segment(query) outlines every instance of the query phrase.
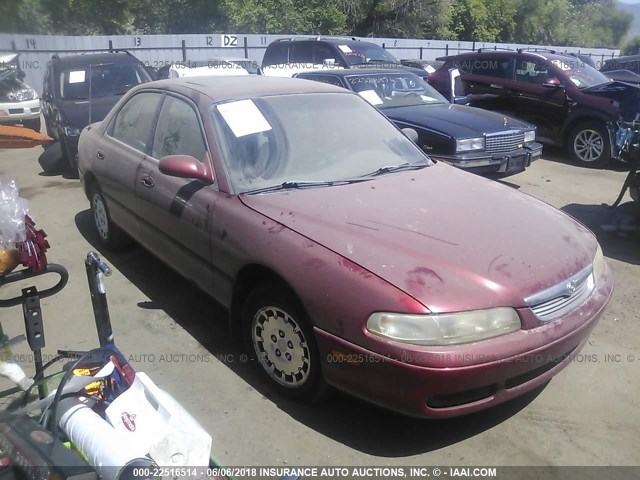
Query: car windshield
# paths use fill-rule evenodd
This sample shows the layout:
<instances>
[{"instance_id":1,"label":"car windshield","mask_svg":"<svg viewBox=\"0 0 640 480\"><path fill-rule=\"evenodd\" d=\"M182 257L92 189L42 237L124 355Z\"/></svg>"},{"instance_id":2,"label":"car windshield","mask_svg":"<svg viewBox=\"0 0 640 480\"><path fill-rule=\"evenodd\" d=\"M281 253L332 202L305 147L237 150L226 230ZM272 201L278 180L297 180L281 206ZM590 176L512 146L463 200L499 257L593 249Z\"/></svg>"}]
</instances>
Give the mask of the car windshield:
<instances>
[{"instance_id":1,"label":"car windshield","mask_svg":"<svg viewBox=\"0 0 640 480\"><path fill-rule=\"evenodd\" d=\"M552 60L552 63L557 67L564 71L568 76L571 82L577 87L581 89L610 82L609 78L599 71L578 59L567 58L566 60Z\"/></svg>"},{"instance_id":2,"label":"car windshield","mask_svg":"<svg viewBox=\"0 0 640 480\"><path fill-rule=\"evenodd\" d=\"M378 63L383 64L399 64L398 60L379 45L367 43L352 43L348 45L338 45L338 48L342 51L350 65Z\"/></svg>"},{"instance_id":3,"label":"car windshield","mask_svg":"<svg viewBox=\"0 0 640 480\"><path fill-rule=\"evenodd\" d=\"M60 90L61 98L67 100L82 100L91 98L121 95L125 93L134 86L152 80L142 65L133 63L121 63L119 64L103 64L73 67L63 71L60 76Z\"/></svg>"},{"instance_id":4,"label":"car windshield","mask_svg":"<svg viewBox=\"0 0 640 480\"><path fill-rule=\"evenodd\" d=\"M415 74L408 72L397 73L351 75L346 77L347 82L351 89L359 94L373 105L380 108L422 105L432 105L449 103L442 95Z\"/></svg>"},{"instance_id":5,"label":"car windshield","mask_svg":"<svg viewBox=\"0 0 640 480\"><path fill-rule=\"evenodd\" d=\"M419 167L432 165L431 160L382 115L357 96L347 93L311 93L281 95L223 103L212 106L212 117L226 171L235 191L241 193L277 186L289 182L337 182L362 178L375 173L391 173L396 166Z\"/></svg>"}]
</instances>

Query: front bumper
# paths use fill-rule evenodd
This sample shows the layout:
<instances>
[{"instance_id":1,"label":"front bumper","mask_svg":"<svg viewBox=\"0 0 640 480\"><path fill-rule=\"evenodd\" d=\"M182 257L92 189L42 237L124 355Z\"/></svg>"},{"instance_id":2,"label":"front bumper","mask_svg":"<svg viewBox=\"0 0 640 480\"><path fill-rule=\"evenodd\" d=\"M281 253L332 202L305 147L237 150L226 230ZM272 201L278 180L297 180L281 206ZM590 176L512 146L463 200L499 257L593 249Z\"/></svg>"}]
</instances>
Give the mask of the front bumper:
<instances>
[{"instance_id":1,"label":"front bumper","mask_svg":"<svg viewBox=\"0 0 640 480\"><path fill-rule=\"evenodd\" d=\"M536 142L532 142L523 147L507 153L495 155L490 155L483 151L473 152L466 152L453 155L443 155L436 153L429 153L430 157L434 159L460 168L478 173L513 173L521 171L530 166L531 163L541 157L542 153L542 145Z\"/></svg>"},{"instance_id":2,"label":"front bumper","mask_svg":"<svg viewBox=\"0 0 640 480\"><path fill-rule=\"evenodd\" d=\"M545 383L573 361L588 339L613 292L613 277L608 265L602 275L603 283L586 302L565 317L540 327L521 331L472 344L460 345L458 349L441 350L436 347L425 347L417 353L398 359L376 353L316 328L316 336L321 354L323 373L328 383L340 389L389 409L417 417L442 418L463 415L488 408L519 396ZM579 326L562 335L555 335L556 322L565 321ZM520 342L511 340L510 335L520 338L527 337L521 349L514 349Z\"/></svg>"},{"instance_id":3,"label":"front bumper","mask_svg":"<svg viewBox=\"0 0 640 480\"><path fill-rule=\"evenodd\" d=\"M21 102L6 102L0 103L0 123L18 123L24 120L30 120L40 118L40 99L35 99Z\"/></svg>"}]
</instances>

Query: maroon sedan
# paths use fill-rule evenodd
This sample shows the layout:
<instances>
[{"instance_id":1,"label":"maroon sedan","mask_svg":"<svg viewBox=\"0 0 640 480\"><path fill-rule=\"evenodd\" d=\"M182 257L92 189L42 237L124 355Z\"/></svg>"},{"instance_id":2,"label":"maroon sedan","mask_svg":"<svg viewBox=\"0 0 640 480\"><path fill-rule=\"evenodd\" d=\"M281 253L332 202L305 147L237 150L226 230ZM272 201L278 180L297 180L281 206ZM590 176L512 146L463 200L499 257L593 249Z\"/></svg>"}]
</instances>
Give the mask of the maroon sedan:
<instances>
[{"instance_id":1,"label":"maroon sedan","mask_svg":"<svg viewBox=\"0 0 640 480\"><path fill-rule=\"evenodd\" d=\"M442 417L464 414L498 404L544 383L561 370L583 346L613 292L613 278L594 235L577 221L544 203L502 185L432 161L396 127L358 95L331 85L296 79L253 77L200 78L152 82L132 89L103 121L84 129L80 140L79 167L101 242L113 248L133 238L230 309L231 331L244 336L273 387L286 395L313 398L328 384L391 409L419 416Z\"/></svg>"}]
</instances>

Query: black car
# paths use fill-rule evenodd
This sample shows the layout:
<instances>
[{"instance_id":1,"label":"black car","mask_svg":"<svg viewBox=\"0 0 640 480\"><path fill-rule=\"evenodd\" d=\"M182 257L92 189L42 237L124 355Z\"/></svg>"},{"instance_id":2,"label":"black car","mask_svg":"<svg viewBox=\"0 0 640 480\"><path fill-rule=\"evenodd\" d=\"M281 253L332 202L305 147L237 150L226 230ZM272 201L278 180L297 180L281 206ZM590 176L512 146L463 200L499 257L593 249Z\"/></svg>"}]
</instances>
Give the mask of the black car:
<instances>
[{"instance_id":1,"label":"black car","mask_svg":"<svg viewBox=\"0 0 640 480\"><path fill-rule=\"evenodd\" d=\"M422 79L410 72L400 72L396 70L385 70L354 69L338 71L317 71L300 73L295 77L328 83L343 87L358 93L379 109L401 129L410 128L418 133L416 143L433 158L477 173L506 172L513 173L524 169L541 156L542 146L535 141L535 129L532 125L510 117L477 108L452 104Z\"/></svg>"},{"instance_id":2,"label":"black car","mask_svg":"<svg viewBox=\"0 0 640 480\"><path fill-rule=\"evenodd\" d=\"M60 57L56 55L47 63L43 83L42 108L47 134L60 142L63 154L72 169L77 169L77 148L79 136L83 128L93 122L102 120L124 93L134 86L151 80L143 64L135 57L127 52L78 55Z\"/></svg>"},{"instance_id":3,"label":"black car","mask_svg":"<svg viewBox=\"0 0 640 480\"><path fill-rule=\"evenodd\" d=\"M640 84L640 55L630 55L606 60L600 69L606 76L614 80L635 84Z\"/></svg>"},{"instance_id":4,"label":"black car","mask_svg":"<svg viewBox=\"0 0 640 480\"><path fill-rule=\"evenodd\" d=\"M576 163L590 167L601 167L617 154L611 143L607 125L621 117L633 120L640 109L640 89L627 83L613 82L603 73L574 57L550 52L534 52L519 50L481 50L477 52L460 54L446 58L444 65L429 77L429 83L445 96L450 89L449 69L458 67L470 105L515 116L536 125L538 141L566 147L569 154Z\"/></svg>"},{"instance_id":5,"label":"black car","mask_svg":"<svg viewBox=\"0 0 640 480\"><path fill-rule=\"evenodd\" d=\"M310 38L293 37L289 38L278 39L267 46L262 63L262 68L288 64L323 65L348 69L355 68L395 68L410 71L425 79L430 75L425 69L404 65L392 55L379 45L370 42L358 40L354 37L346 38L318 37Z\"/></svg>"}]
</instances>

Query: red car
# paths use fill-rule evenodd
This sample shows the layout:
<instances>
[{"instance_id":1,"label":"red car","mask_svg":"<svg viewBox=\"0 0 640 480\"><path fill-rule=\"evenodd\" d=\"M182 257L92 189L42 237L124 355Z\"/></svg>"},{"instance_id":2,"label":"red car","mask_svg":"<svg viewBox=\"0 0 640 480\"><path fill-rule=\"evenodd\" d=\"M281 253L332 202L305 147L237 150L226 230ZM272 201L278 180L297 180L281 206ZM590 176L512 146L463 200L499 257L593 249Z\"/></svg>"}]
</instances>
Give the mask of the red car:
<instances>
[{"instance_id":1,"label":"red car","mask_svg":"<svg viewBox=\"0 0 640 480\"><path fill-rule=\"evenodd\" d=\"M268 379L282 393L298 397L314 397L328 384L386 407L412 415L438 417L461 415L497 404L539 386L560 371L583 346L613 292L613 278L594 235L574 219L544 203L505 186L432 161L395 126L357 94L330 85L305 80L246 76L168 80L145 84L131 90L103 121L85 128L79 142L79 167L100 239L107 246L118 246L131 236L230 310L231 331L247 339Z\"/></svg>"}]
</instances>

